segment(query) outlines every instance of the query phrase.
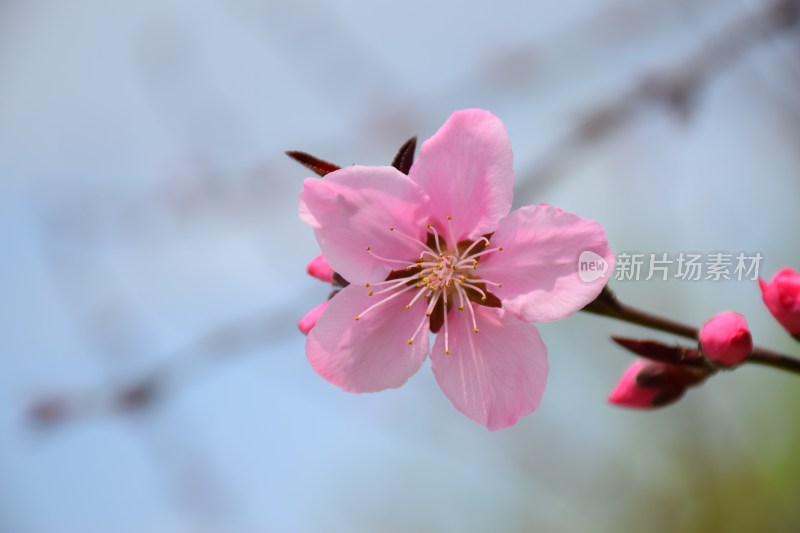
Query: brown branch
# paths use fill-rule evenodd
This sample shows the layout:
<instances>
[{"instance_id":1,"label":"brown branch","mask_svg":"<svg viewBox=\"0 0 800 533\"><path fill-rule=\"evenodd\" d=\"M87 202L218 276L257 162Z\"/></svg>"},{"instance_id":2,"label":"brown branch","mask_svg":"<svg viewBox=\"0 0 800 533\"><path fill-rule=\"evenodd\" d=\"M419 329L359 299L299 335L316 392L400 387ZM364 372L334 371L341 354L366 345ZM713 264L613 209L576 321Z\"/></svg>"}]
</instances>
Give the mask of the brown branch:
<instances>
[{"instance_id":1,"label":"brown branch","mask_svg":"<svg viewBox=\"0 0 800 533\"><path fill-rule=\"evenodd\" d=\"M644 327L673 334L696 341L699 336L699 329L657 315L646 312L620 302L616 297L613 292L606 288L597 299L585 307L583 311L638 325ZM746 362L768 366L794 373L800 374L800 360L774 351L759 347L755 347Z\"/></svg>"}]
</instances>

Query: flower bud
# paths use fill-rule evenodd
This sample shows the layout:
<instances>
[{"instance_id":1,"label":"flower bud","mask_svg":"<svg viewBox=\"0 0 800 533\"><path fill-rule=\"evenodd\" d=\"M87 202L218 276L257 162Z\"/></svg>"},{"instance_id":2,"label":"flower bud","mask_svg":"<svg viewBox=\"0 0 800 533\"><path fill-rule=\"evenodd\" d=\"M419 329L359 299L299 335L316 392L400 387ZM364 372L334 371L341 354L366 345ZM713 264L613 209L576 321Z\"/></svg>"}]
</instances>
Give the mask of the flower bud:
<instances>
[{"instance_id":1,"label":"flower bud","mask_svg":"<svg viewBox=\"0 0 800 533\"><path fill-rule=\"evenodd\" d=\"M647 382L653 373L659 374L661 369L672 367L661 363L655 363L639 359L631 364L625 371L608 399L609 402L622 407L629 407L635 409L650 409L671 403L683 395L684 387L665 383L661 387ZM641 375L642 380L638 379Z\"/></svg>"},{"instance_id":2,"label":"flower bud","mask_svg":"<svg viewBox=\"0 0 800 533\"><path fill-rule=\"evenodd\" d=\"M312 276L322 281L329 283L333 282L333 276L334 272L323 255L321 253L309 263L307 267L307 273Z\"/></svg>"},{"instance_id":3,"label":"flower bud","mask_svg":"<svg viewBox=\"0 0 800 533\"><path fill-rule=\"evenodd\" d=\"M328 301L324 301L309 311L298 323L298 328L303 334L308 335L311 330L315 325L328 303Z\"/></svg>"},{"instance_id":4,"label":"flower bud","mask_svg":"<svg viewBox=\"0 0 800 533\"><path fill-rule=\"evenodd\" d=\"M752 337L745 319L742 315L728 311L716 315L706 322L701 329L699 337L701 349L708 358L719 366L730 367L741 364L751 354L753 347Z\"/></svg>"},{"instance_id":5,"label":"flower bud","mask_svg":"<svg viewBox=\"0 0 800 533\"><path fill-rule=\"evenodd\" d=\"M766 306L778 322L793 335L800 340L800 274L790 268L784 268L777 272L769 284L759 277L759 284L761 288L763 300Z\"/></svg>"}]
</instances>

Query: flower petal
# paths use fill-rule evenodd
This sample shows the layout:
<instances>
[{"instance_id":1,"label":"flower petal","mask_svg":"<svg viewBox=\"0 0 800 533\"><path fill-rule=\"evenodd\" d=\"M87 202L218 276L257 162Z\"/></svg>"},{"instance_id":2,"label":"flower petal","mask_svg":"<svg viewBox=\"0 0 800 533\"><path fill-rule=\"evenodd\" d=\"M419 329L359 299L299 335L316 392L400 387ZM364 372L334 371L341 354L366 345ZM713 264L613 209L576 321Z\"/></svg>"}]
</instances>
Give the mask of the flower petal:
<instances>
[{"instance_id":1,"label":"flower petal","mask_svg":"<svg viewBox=\"0 0 800 533\"><path fill-rule=\"evenodd\" d=\"M404 309L413 296L413 290L390 300L365 314L366 309L380 301L381 295L368 296L365 287L350 285L342 290L330 301L308 337L306 345L306 354L312 366L323 378L349 392L372 392L401 386L412 375L416 372L425 360L429 351L428 326L424 326L411 345L407 343L424 317L425 307L419 302L410 309ZM361 320L355 320L356 315L362 315Z\"/></svg>"},{"instance_id":2,"label":"flower petal","mask_svg":"<svg viewBox=\"0 0 800 533\"><path fill-rule=\"evenodd\" d=\"M385 279L390 272L403 266L389 262L378 260L367 251L368 246L377 255L385 258L415 262L424 246L414 239L425 239L428 208L428 199L424 192L404 174L391 167L372 167L352 166L330 173L322 179L306 178L300 198L299 210L301 218L313 227L323 255L333 269L351 283L361 284Z\"/></svg>"},{"instance_id":3,"label":"flower petal","mask_svg":"<svg viewBox=\"0 0 800 533\"><path fill-rule=\"evenodd\" d=\"M503 287L493 287L492 291L503 301L503 306L525 321L545 322L562 319L580 309L595 299L614 271L614 257L609 247L604 230L600 224L592 220L579 217L548 205L522 207L501 221L491 240L491 246L501 246L503 250L488 255L480 261L477 271L482 278L501 283ZM588 269L590 261L596 263L592 270Z\"/></svg>"},{"instance_id":4,"label":"flower petal","mask_svg":"<svg viewBox=\"0 0 800 533\"><path fill-rule=\"evenodd\" d=\"M509 213L513 196L513 157L510 142L504 126L496 116L484 110L469 109L455 112L436 133L422 144L416 161L411 168L409 176L427 192L431 199L432 221L440 232L445 232L447 225L447 217L452 216L453 237L458 241L467 238L474 238L494 230L498 221Z\"/></svg>"},{"instance_id":5,"label":"flower petal","mask_svg":"<svg viewBox=\"0 0 800 533\"><path fill-rule=\"evenodd\" d=\"M512 314L500 309L475 306L476 321L480 332L475 333L467 312L451 311L449 315L449 355L444 354L444 332L439 333L431 354L433 372L441 388L457 409L470 418L492 430L497 430L513 425L522 416L529 414L537 408L545 388L548 369L546 348L536 328L532 325L521 321Z\"/></svg>"}]
</instances>

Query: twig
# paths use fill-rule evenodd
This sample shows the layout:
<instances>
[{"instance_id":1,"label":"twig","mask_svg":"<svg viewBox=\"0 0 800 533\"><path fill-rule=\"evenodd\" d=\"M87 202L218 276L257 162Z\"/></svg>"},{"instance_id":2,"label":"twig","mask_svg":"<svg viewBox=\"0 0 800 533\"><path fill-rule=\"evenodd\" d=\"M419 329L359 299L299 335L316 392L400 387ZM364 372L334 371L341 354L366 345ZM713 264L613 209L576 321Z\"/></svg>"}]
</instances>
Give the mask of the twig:
<instances>
[{"instance_id":1,"label":"twig","mask_svg":"<svg viewBox=\"0 0 800 533\"><path fill-rule=\"evenodd\" d=\"M699 329L657 315L646 312L620 302L610 290L606 288L596 300L585 307L583 311L603 316L691 339L697 341L699 334ZM765 348L755 347L746 362L768 366L794 373L800 374L800 360Z\"/></svg>"}]
</instances>

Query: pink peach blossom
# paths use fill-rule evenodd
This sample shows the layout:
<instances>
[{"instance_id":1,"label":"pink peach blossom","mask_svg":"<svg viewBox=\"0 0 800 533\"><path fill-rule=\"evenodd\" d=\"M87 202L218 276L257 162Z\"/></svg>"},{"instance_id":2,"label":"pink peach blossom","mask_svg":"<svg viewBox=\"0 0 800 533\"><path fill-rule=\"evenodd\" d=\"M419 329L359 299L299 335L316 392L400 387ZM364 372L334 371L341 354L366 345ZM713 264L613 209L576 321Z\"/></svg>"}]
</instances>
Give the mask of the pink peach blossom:
<instances>
[{"instance_id":1,"label":"pink peach blossom","mask_svg":"<svg viewBox=\"0 0 800 533\"><path fill-rule=\"evenodd\" d=\"M771 282L767 283L759 277L759 284L762 291L763 302L778 322L788 331L800 339L800 274L791 268L783 268L775 274Z\"/></svg>"},{"instance_id":2,"label":"pink peach blossom","mask_svg":"<svg viewBox=\"0 0 800 533\"><path fill-rule=\"evenodd\" d=\"M350 283L331 300L308 335L305 352L313 368L328 381L350 392L369 392L402 386L430 356L436 381L458 410L491 430L507 427L538 407L544 390L548 368L546 349L536 328L528 322L562 320L597 297L613 269L613 257L600 224L545 205L523 207L510 213L513 191L512 150L503 124L488 111L472 109L455 112L435 135L424 142L408 176L392 167L347 166L320 179L306 179L300 199L300 217L313 228L322 252L334 270ZM606 276L592 282L580 281L577 258L588 249L610 263ZM439 333L431 349L429 332Z\"/></svg>"},{"instance_id":3,"label":"pink peach blossom","mask_svg":"<svg viewBox=\"0 0 800 533\"><path fill-rule=\"evenodd\" d=\"M753 347L752 337L745 319L742 315L728 311L716 315L706 322L701 329L699 337L701 348L706 356L719 365L728 367L739 365L751 354Z\"/></svg>"}]
</instances>

